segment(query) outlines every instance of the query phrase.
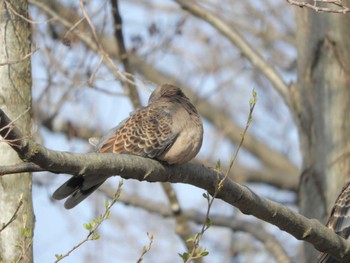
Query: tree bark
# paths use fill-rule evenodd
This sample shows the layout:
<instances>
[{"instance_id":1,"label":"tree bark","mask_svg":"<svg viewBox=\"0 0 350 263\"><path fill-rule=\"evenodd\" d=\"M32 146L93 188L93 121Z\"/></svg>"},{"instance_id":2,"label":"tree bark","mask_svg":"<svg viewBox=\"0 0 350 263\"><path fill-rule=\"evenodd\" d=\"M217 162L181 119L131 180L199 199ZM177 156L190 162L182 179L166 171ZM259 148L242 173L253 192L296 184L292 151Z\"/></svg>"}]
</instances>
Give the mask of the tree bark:
<instances>
[{"instance_id":1,"label":"tree bark","mask_svg":"<svg viewBox=\"0 0 350 263\"><path fill-rule=\"evenodd\" d=\"M299 8L296 13L297 25L298 76L295 114L299 130L301 150L303 158L303 163L299 194L300 206L301 213L310 218L316 218L325 224L335 200L345 182L349 179L350 165L350 159L348 155L350 151L350 120L348 112L350 111L350 91L349 87L350 79L350 37L348 33L350 25L350 16L335 14L320 14L307 8ZM315 262L319 252L307 245L305 253L306 262ZM349 5L348 1L342 4Z\"/></svg>"},{"instance_id":2,"label":"tree bark","mask_svg":"<svg viewBox=\"0 0 350 263\"><path fill-rule=\"evenodd\" d=\"M23 18L28 18L28 4L26 0L0 0L0 106L12 119L16 119L16 125L29 136L31 129L31 117L28 110L31 105L31 64L29 55L31 51L31 32L29 23ZM13 176L4 176L0 178L0 262L32 262L32 242L34 217L32 203L32 178L30 173L24 173ZM1 143L4 138L0 137L0 150L1 156L0 161L0 165L16 164L21 162L16 152L6 143Z\"/></svg>"}]
</instances>

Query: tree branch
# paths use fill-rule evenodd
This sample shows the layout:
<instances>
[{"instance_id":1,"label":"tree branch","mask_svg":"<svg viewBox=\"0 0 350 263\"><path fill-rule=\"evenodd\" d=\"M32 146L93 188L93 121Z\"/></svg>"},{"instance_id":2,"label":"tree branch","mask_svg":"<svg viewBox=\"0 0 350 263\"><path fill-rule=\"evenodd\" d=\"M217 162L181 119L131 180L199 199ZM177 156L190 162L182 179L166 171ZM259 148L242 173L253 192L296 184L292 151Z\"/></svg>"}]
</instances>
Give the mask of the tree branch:
<instances>
[{"instance_id":1,"label":"tree branch","mask_svg":"<svg viewBox=\"0 0 350 263\"><path fill-rule=\"evenodd\" d=\"M125 46L123 34L122 18L119 12L118 0L110 0L112 8L112 13L114 20L114 35L117 43L118 49L119 57L123 64L125 72L129 74L130 78L130 82L123 82L123 86L125 87L128 92L131 101L135 110L141 106L139 95L136 88L135 81L133 74L132 68L130 66L127 52Z\"/></svg>"},{"instance_id":2,"label":"tree branch","mask_svg":"<svg viewBox=\"0 0 350 263\"><path fill-rule=\"evenodd\" d=\"M37 165L33 163L23 162L25 163L22 163L14 165L0 166L0 176L6 175L9 174L13 174L27 172L36 172L45 171L44 169Z\"/></svg>"},{"instance_id":3,"label":"tree branch","mask_svg":"<svg viewBox=\"0 0 350 263\"><path fill-rule=\"evenodd\" d=\"M248 222L231 217L216 215L209 215L214 227L215 226L229 228L233 231L241 231L249 234L261 242L276 260L278 262L288 263L292 261L278 240L261 226L262 225L255 222ZM147 200L134 194L131 196L123 192L118 200L126 205L130 205L134 207L139 207L151 213L154 213L164 218L173 217L173 214L168 207L160 202L156 202L151 200ZM191 220L197 224L203 224L206 215L192 210L187 210L182 213L187 220ZM98 189L109 198L113 198L115 191L110 185L103 185Z\"/></svg>"},{"instance_id":4,"label":"tree branch","mask_svg":"<svg viewBox=\"0 0 350 263\"><path fill-rule=\"evenodd\" d=\"M219 18L215 16L203 8L196 4L191 1L183 0L173 0L176 2L184 9L203 20L210 24L220 32L234 44L241 52L252 64L255 67L269 80L284 100L287 105L290 106L288 86L284 81L281 76L260 54L241 36L239 32L235 30Z\"/></svg>"},{"instance_id":5,"label":"tree branch","mask_svg":"<svg viewBox=\"0 0 350 263\"><path fill-rule=\"evenodd\" d=\"M0 66L10 65L12 64L16 64L22 62L33 55L35 52L39 50L39 47L34 47L34 49L30 52L21 58L12 60L8 60L4 62L0 62ZM6 4L6 1L5 2Z\"/></svg>"},{"instance_id":6,"label":"tree branch","mask_svg":"<svg viewBox=\"0 0 350 263\"><path fill-rule=\"evenodd\" d=\"M8 226L17 218L19 209L20 209L23 204L23 195L21 195L18 201L18 204L15 211L10 219L7 223L2 223L2 225L0 225L0 232L1 232Z\"/></svg>"},{"instance_id":7,"label":"tree branch","mask_svg":"<svg viewBox=\"0 0 350 263\"><path fill-rule=\"evenodd\" d=\"M136 156L110 153L93 153L83 154L55 151L46 148L23 136L19 129L13 125L5 113L0 108L0 135L6 139L17 142L9 144L18 154L21 159L26 162L31 162L39 166L44 170L56 173L66 173L74 175L93 174L118 175L126 179L133 179L141 181L156 182L186 183L204 189L213 195L220 181L225 175L212 169L193 163L178 165L166 166L157 161ZM350 243L328 229L318 221L314 219L309 219L280 204L258 196L248 188L240 185L230 180L225 180L217 198L240 209L244 214L248 214L270 223L289 233L299 240L303 240L313 244L316 249L327 253L344 262L350 262Z\"/></svg>"},{"instance_id":8,"label":"tree branch","mask_svg":"<svg viewBox=\"0 0 350 263\"><path fill-rule=\"evenodd\" d=\"M302 1L290 0L286 0L289 4L297 6L301 8L305 7L313 10L319 13L336 13L345 14L349 12L350 12L350 8L341 4L343 3L339 0L316 0L312 1L315 3L310 3ZM317 6L318 1L324 4L334 5L330 8L331 7L327 7Z\"/></svg>"}]
</instances>

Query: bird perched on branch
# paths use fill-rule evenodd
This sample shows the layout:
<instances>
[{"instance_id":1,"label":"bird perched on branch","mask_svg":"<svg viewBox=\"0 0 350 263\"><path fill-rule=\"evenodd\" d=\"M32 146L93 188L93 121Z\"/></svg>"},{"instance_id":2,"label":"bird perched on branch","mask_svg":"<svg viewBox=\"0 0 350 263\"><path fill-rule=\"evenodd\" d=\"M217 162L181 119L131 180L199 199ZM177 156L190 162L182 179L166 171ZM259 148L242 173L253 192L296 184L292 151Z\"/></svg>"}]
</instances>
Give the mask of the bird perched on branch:
<instances>
[{"instance_id":1,"label":"bird perched on branch","mask_svg":"<svg viewBox=\"0 0 350 263\"><path fill-rule=\"evenodd\" d=\"M97 152L105 153L128 154L132 154L161 161L170 164L180 164L188 162L195 157L201 148L203 135L203 126L199 115L195 107L185 95L180 88L169 84L164 84L155 89L149 98L148 105L132 113L116 127L109 131L106 135L99 139L90 139L90 143L94 145ZM74 176L57 189L53 194L53 198L57 200L68 198L65 203L65 208L70 209L77 205L98 188L110 176L93 174L78 176Z\"/></svg>"},{"instance_id":2,"label":"bird perched on branch","mask_svg":"<svg viewBox=\"0 0 350 263\"><path fill-rule=\"evenodd\" d=\"M350 233L350 182L345 184L345 185L339 195L333 207L328 221L326 226L337 234L346 239L349 239ZM341 261L339 261L328 254L325 253L321 253L318 259L318 263L337 263Z\"/></svg>"}]
</instances>

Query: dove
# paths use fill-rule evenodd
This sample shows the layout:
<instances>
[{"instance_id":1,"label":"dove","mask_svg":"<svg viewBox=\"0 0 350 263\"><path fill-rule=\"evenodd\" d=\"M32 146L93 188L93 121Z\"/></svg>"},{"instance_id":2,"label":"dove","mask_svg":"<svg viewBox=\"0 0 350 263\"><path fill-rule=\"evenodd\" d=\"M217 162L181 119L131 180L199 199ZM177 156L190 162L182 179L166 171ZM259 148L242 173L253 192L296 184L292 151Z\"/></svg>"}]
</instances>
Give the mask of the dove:
<instances>
[{"instance_id":1,"label":"dove","mask_svg":"<svg viewBox=\"0 0 350 263\"><path fill-rule=\"evenodd\" d=\"M102 153L131 154L157 160L168 165L182 164L188 162L194 158L201 148L203 137L203 127L201 119L195 107L186 96L180 88L170 84L163 84L155 89L152 93L148 101L148 105L139 109L132 113L118 125L101 138L90 138L89 142L94 145L96 151ZM64 205L66 209L70 209L74 207L82 201L92 193L107 180L111 176L96 174L87 174L85 175L73 176L55 191L52 196L55 200L61 200L67 198Z\"/></svg>"}]
</instances>

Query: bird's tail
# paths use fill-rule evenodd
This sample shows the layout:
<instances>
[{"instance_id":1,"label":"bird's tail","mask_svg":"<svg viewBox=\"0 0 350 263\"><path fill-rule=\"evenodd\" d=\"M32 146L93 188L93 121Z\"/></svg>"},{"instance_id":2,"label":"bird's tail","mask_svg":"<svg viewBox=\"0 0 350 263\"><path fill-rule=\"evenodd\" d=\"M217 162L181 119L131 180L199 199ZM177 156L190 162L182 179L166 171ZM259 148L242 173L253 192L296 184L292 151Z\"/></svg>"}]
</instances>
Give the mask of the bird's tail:
<instances>
[{"instance_id":1,"label":"bird's tail","mask_svg":"<svg viewBox=\"0 0 350 263\"><path fill-rule=\"evenodd\" d=\"M325 253L321 253L319 256L319 257L317 262L320 263L339 263L339 261L335 259L331 256L330 255Z\"/></svg>"},{"instance_id":2,"label":"bird's tail","mask_svg":"<svg viewBox=\"0 0 350 263\"><path fill-rule=\"evenodd\" d=\"M53 193L52 197L57 200L61 200L67 198L64 205L66 209L70 209L74 207L86 198L92 193L110 177L108 176L99 175L89 174L91 175L75 176L72 177L62 185Z\"/></svg>"}]
</instances>

